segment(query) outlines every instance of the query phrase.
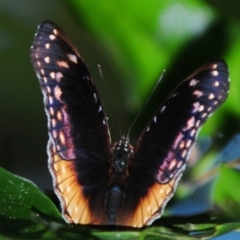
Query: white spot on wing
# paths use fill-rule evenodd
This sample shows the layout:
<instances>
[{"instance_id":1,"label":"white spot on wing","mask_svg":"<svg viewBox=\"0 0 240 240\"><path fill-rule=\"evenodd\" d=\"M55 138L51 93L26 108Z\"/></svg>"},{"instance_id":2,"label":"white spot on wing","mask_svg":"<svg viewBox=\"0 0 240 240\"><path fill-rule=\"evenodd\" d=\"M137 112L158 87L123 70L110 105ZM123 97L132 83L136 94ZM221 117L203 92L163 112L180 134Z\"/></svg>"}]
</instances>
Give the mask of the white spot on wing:
<instances>
[{"instance_id":1,"label":"white spot on wing","mask_svg":"<svg viewBox=\"0 0 240 240\"><path fill-rule=\"evenodd\" d=\"M69 66L67 62L65 61L58 61L57 64L59 67L69 68Z\"/></svg>"},{"instance_id":2,"label":"white spot on wing","mask_svg":"<svg viewBox=\"0 0 240 240\"><path fill-rule=\"evenodd\" d=\"M185 148L182 153L182 158L185 158L187 153L187 150Z\"/></svg>"},{"instance_id":3,"label":"white spot on wing","mask_svg":"<svg viewBox=\"0 0 240 240\"><path fill-rule=\"evenodd\" d=\"M217 64L213 64L212 67L212 69L216 69L218 65Z\"/></svg>"},{"instance_id":4,"label":"white spot on wing","mask_svg":"<svg viewBox=\"0 0 240 240\"><path fill-rule=\"evenodd\" d=\"M212 109L212 107L208 107L207 111L210 112Z\"/></svg>"},{"instance_id":5,"label":"white spot on wing","mask_svg":"<svg viewBox=\"0 0 240 240\"><path fill-rule=\"evenodd\" d=\"M188 141L187 139L186 147L189 148L192 142L192 140L190 138Z\"/></svg>"},{"instance_id":6,"label":"white spot on wing","mask_svg":"<svg viewBox=\"0 0 240 240\"><path fill-rule=\"evenodd\" d=\"M202 121L198 120L196 121L196 125L194 126L199 127L201 122Z\"/></svg>"},{"instance_id":7,"label":"white spot on wing","mask_svg":"<svg viewBox=\"0 0 240 240\"><path fill-rule=\"evenodd\" d=\"M51 89L48 85L46 88L46 90L50 95L51 93Z\"/></svg>"},{"instance_id":8,"label":"white spot on wing","mask_svg":"<svg viewBox=\"0 0 240 240\"><path fill-rule=\"evenodd\" d=\"M50 106L51 105L53 104L53 97L49 96L48 98Z\"/></svg>"},{"instance_id":9,"label":"white spot on wing","mask_svg":"<svg viewBox=\"0 0 240 240\"><path fill-rule=\"evenodd\" d=\"M177 165L178 170L182 165L182 161L179 161Z\"/></svg>"},{"instance_id":10,"label":"white spot on wing","mask_svg":"<svg viewBox=\"0 0 240 240\"><path fill-rule=\"evenodd\" d=\"M183 128L183 131L186 131L193 127L195 123L195 118L192 116L187 122L186 126Z\"/></svg>"},{"instance_id":11,"label":"white spot on wing","mask_svg":"<svg viewBox=\"0 0 240 240\"><path fill-rule=\"evenodd\" d=\"M208 99L212 100L215 96L214 95L213 93L210 93L208 97Z\"/></svg>"},{"instance_id":12,"label":"white spot on wing","mask_svg":"<svg viewBox=\"0 0 240 240\"><path fill-rule=\"evenodd\" d=\"M45 57L44 60L46 63L50 63L50 58L49 57Z\"/></svg>"},{"instance_id":13,"label":"white spot on wing","mask_svg":"<svg viewBox=\"0 0 240 240\"><path fill-rule=\"evenodd\" d=\"M73 54L69 54L67 55L69 60L70 61L71 61L75 63L76 65L78 63L77 56Z\"/></svg>"},{"instance_id":14,"label":"white spot on wing","mask_svg":"<svg viewBox=\"0 0 240 240\"><path fill-rule=\"evenodd\" d=\"M56 35L58 35L58 33L57 29L53 29L53 33Z\"/></svg>"},{"instance_id":15,"label":"white spot on wing","mask_svg":"<svg viewBox=\"0 0 240 240\"><path fill-rule=\"evenodd\" d=\"M55 79L59 82L63 76L64 75L60 72L57 72L55 76Z\"/></svg>"},{"instance_id":16,"label":"white spot on wing","mask_svg":"<svg viewBox=\"0 0 240 240\"><path fill-rule=\"evenodd\" d=\"M58 121L62 121L62 115L60 111L57 111L57 117Z\"/></svg>"},{"instance_id":17,"label":"white spot on wing","mask_svg":"<svg viewBox=\"0 0 240 240\"><path fill-rule=\"evenodd\" d=\"M56 38L56 36L52 34L49 36L50 40L55 40Z\"/></svg>"},{"instance_id":18,"label":"white spot on wing","mask_svg":"<svg viewBox=\"0 0 240 240\"><path fill-rule=\"evenodd\" d=\"M193 93L193 95L197 96L198 98L202 96L203 94L203 92L199 90L195 90Z\"/></svg>"},{"instance_id":19,"label":"white spot on wing","mask_svg":"<svg viewBox=\"0 0 240 240\"><path fill-rule=\"evenodd\" d=\"M199 108L199 112L202 112L204 109L204 105L201 105Z\"/></svg>"},{"instance_id":20,"label":"white spot on wing","mask_svg":"<svg viewBox=\"0 0 240 240\"><path fill-rule=\"evenodd\" d=\"M193 128L190 133L190 136L193 137L196 132L195 128L194 130Z\"/></svg>"},{"instance_id":21,"label":"white spot on wing","mask_svg":"<svg viewBox=\"0 0 240 240\"><path fill-rule=\"evenodd\" d=\"M56 130L53 130L52 133L54 139L56 139L58 135Z\"/></svg>"},{"instance_id":22,"label":"white spot on wing","mask_svg":"<svg viewBox=\"0 0 240 240\"><path fill-rule=\"evenodd\" d=\"M186 141L182 140L179 145L179 148L182 149L185 147L185 142Z\"/></svg>"},{"instance_id":23,"label":"white spot on wing","mask_svg":"<svg viewBox=\"0 0 240 240\"><path fill-rule=\"evenodd\" d=\"M52 119L51 122L53 127L56 127L56 119Z\"/></svg>"},{"instance_id":24,"label":"white spot on wing","mask_svg":"<svg viewBox=\"0 0 240 240\"><path fill-rule=\"evenodd\" d=\"M52 72L49 74L51 78L55 80L55 74L56 73Z\"/></svg>"},{"instance_id":25,"label":"white spot on wing","mask_svg":"<svg viewBox=\"0 0 240 240\"><path fill-rule=\"evenodd\" d=\"M183 134L180 132L175 139L173 145L173 149L174 149L178 146L180 141L182 141L183 137ZM168 157L172 158L173 157L173 153L174 152L170 151L167 158L170 158Z\"/></svg>"},{"instance_id":26,"label":"white spot on wing","mask_svg":"<svg viewBox=\"0 0 240 240\"><path fill-rule=\"evenodd\" d=\"M97 94L95 92L93 95L95 103L97 103Z\"/></svg>"},{"instance_id":27,"label":"white spot on wing","mask_svg":"<svg viewBox=\"0 0 240 240\"><path fill-rule=\"evenodd\" d=\"M62 91L58 85L54 88L54 95L56 98L56 100L57 98L60 102L61 100Z\"/></svg>"},{"instance_id":28,"label":"white spot on wing","mask_svg":"<svg viewBox=\"0 0 240 240\"><path fill-rule=\"evenodd\" d=\"M190 86L195 86L199 81L195 79L192 79L190 82Z\"/></svg>"},{"instance_id":29,"label":"white spot on wing","mask_svg":"<svg viewBox=\"0 0 240 240\"><path fill-rule=\"evenodd\" d=\"M215 81L213 85L215 87L219 86L219 82L217 81Z\"/></svg>"},{"instance_id":30,"label":"white spot on wing","mask_svg":"<svg viewBox=\"0 0 240 240\"><path fill-rule=\"evenodd\" d=\"M195 102L193 105L194 109L193 108L193 113L200 111L199 110L200 103L199 102Z\"/></svg>"},{"instance_id":31,"label":"white spot on wing","mask_svg":"<svg viewBox=\"0 0 240 240\"><path fill-rule=\"evenodd\" d=\"M50 48L50 44L48 43L46 43L45 46L46 49L49 49Z\"/></svg>"},{"instance_id":32,"label":"white spot on wing","mask_svg":"<svg viewBox=\"0 0 240 240\"><path fill-rule=\"evenodd\" d=\"M217 75L218 77L219 72L216 70L215 70L211 72L211 75L216 77Z\"/></svg>"},{"instance_id":33,"label":"white spot on wing","mask_svg":"<svg viewBox=\"0 0 240 240\"><path fill-rule=\"evenodd\" d=\"M62 131L60 131L59 136L60 141L62 145L65 145L66 141L64 134Z\"/></svg>"},{"instance_id":34,"label":"white spot on wing","mask_svg":"<svg viewBox=\"0 0 240 240\"><path fill-rule=\"evenodd\" d=\"M169 166L168 165L168 170L171 170L176 166L177 162L176 158L175 158L171 160Z\"/></svg>"},{"instance_id":35,"label":"white spot on wing","mask_svg":"<svg viewBox=\"0 0 240 240\"><path fill-rule=\"evenodd\" d=\"M53 116L55 111L54 112L54 108L52 107L50 107L49 110L51 116Z\"/></svg>"},{"instance_id":36,"label":"white spot on wing","mask_svg":"<svg viewBox=\"0 0 240 240\"><path fill-rule=\"evenodd\" d=\"M161 113L165 110L166 106L163 106L160 111Z\"/></svg>"}]
</instances>

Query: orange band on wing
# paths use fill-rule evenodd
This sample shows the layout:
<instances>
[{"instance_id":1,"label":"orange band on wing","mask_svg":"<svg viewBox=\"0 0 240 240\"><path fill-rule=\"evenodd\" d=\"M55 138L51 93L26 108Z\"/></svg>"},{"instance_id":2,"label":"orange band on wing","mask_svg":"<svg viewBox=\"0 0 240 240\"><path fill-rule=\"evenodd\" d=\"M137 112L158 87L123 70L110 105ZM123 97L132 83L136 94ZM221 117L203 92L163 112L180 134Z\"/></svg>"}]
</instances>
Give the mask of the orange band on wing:
<instances>
[{"instance_id":1,"label":"orange band on wing","mask_svg":"<svg viewBox=\"0 0 240 240\"><path fill-rule=\"evenodd\" d=\"M151 187L148 190L148 191L147 195L142 198L140 198L139 204L132 216L128 219L126 221L124 224L129 226L136 227L141 227L145 225L149 225L156 219L160 217L165 206L172 196L174 194L176 186L176 181L178 182L182 174L181 171L179 174L172 179L169 183L165 184L156 183Z\"/></svg>"},{"instance_id":2,"label":"orange band on wing","mask_svg":"<svg viewBox=\"0 0 240 240\"><path fill-rule=\"evenodd\" d=\"M52 176L54 180L54 188L55 192L60 200L63 214L65 219L70 223L79 224L93 224L94 221L92 216L88 207L88 199L84 196L83 191L83 187L79 183L77 177L77 173L75 169L74 162L70 160L64 160L57 154L54 146L50 139L48 144L49 152L49 168L51 172Z\"/></svg>"}]
</instances>

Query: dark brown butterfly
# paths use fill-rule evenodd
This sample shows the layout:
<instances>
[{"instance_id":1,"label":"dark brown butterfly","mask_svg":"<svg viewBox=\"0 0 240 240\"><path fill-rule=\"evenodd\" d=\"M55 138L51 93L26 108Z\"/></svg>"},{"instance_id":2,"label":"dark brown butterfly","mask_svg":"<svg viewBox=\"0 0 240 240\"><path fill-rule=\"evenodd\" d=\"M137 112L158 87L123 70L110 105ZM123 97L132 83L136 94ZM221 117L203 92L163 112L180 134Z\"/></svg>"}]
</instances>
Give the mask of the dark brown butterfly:
<instances>
[{"instance_id":1,"label":"dark brown butterfly","mask_svg":"<svg viewBox=\"0 0 240 240\"><path fill-rule=\"evenodd\" d=\"M206 120L226 99L229 87L227 64L221 60L214 61L203 66L188 77L174 90L170 96L157 110L143 131L134 148L129 143L129 139L124 137L112 146L106 116L90 73L79 53L60 28L52 22L46 20L38 27L31 50L31 59L39 80L44 97L44 104L48 120L49 140L47 151L49 156L49 168L53 179L55 191L61 202L63 215L67 222L77 224L118 225L137 227L151 224L154 220L160 217L166 204L173 195L179 180L185 168L189 152L195 142L198 131Z\"/></svg>"}]
</instances>

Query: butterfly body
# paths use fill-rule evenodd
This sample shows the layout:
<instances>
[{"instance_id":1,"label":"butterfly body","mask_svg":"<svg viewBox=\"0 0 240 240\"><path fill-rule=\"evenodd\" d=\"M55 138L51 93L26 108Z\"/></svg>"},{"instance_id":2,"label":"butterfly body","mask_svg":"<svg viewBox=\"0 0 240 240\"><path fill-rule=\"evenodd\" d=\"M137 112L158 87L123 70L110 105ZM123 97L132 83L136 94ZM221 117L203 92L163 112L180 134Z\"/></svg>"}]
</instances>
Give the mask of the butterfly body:
<instances>
[{"instance_id":1,"label":"butterfly body","mask_svg":"<svg viewBox=\"0 0 240 240\"><path fill-rule=\"evenodd\" d=\"M197 134L200 128L207 119L226 99L229 87L227 66L224 61L218 60L207 64L200 68L188 77L172 92L170 96L157 110L143 131L134 147L129 143L129 139L124 137L118 142L112 145L106 115L90 73L79 53L60 28L52 22L46 20L39 27L35 35L31 53L31 59L35 70L37 74L44 98L44 105L48 120L49 140L47 149L49 158L48 162L54 185L54 189L61 202L63 215L67 222L75 224L116 225L139 227L151 224L155 219L160 217L165 206L172 196L185 168L189 153L195 142Z\"/></svg>"}]
</instances>

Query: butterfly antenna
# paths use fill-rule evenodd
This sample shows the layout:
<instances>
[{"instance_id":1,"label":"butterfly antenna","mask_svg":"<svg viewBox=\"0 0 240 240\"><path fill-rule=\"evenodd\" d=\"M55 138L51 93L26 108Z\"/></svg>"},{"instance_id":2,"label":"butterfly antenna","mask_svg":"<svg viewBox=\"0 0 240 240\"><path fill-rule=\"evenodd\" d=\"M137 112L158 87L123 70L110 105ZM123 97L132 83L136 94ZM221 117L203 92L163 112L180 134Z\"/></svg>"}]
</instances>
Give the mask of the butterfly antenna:
<instances>
[{"instance_id":1,"label":"butterfly antenna","mask_svg":"<svg viewBox=\"0 0 240 240\"><path fill-rule=\"evenodd\" d=\"M162 73L159 78L157 82L151 92L144 104L141 108L134 120L131 125L127 133L127 139L129 139L130 132L132 129L138 118L149 101L152 96L158 85L162 79L164 75L165 71L164 69L162 72Z\"/></svg>"},{"instance_id":2,"label":"butterfly antenna","mask_svg":"<svg viewBox=\"0 0 240 240\"><path fill-rule=\"evenodd\" d=\"M116 123L119 131L120 136L122 136L122 134L119 123L117 119L116 114L111 103L107 88L106 83L105 83L102 71L101 65L99 63L98 66L99 71L104 87L104 91L107 98L108 102L110 106L111 112L112 112Z\"/></svg>"}]
</instances>

